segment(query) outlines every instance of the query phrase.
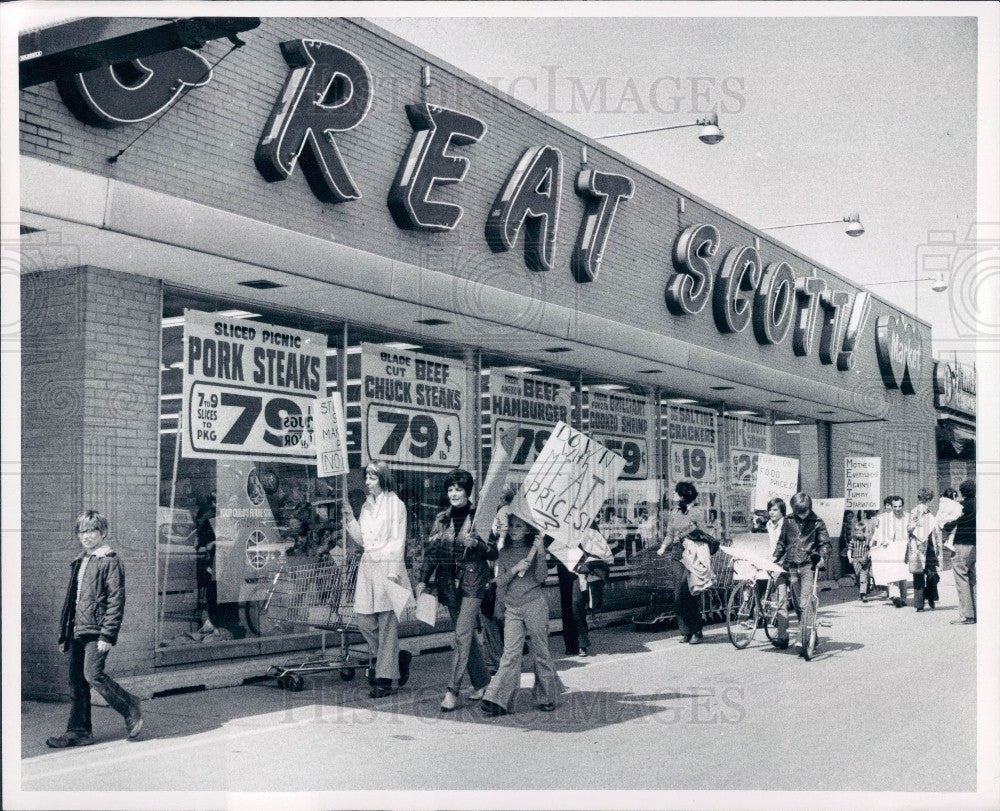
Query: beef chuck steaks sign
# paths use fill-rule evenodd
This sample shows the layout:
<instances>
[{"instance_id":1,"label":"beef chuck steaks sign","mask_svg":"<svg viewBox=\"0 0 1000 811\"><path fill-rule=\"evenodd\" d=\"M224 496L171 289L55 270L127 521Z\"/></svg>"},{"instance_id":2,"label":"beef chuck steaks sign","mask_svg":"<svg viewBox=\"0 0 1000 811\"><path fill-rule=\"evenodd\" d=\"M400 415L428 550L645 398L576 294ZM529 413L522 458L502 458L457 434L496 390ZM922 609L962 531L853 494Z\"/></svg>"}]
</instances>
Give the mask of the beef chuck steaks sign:
<instances>
[{"instance_id":1,"label":"beef chuck steaks sign","mask_svg":"<svg viewBox=\"0 0 1000 811\"><path fill-rule=\"evenodd\" d=\"M326 339L324 335L248 320L230 318L188 309L185 313L183 385L183 454L185 458L224 458L252 456L256 460L289 460L314 461L316 451L312 441L313 412L317 397L325 394L325 361Z\"/></svg>"},{"instance_id":2,"label":"beef chuck steaks sign","mask_svg":"<svg viewBox=\"0 0 1000 811\"><path fill-rule=\"evenodd\" d=\"M582 555L578 547L583 534L600 510L614 483L626 465L625 459L584 434L559 421L524 481L522 491L531 514L531 523L555 540L548 550L572 570Z\"/></svg>"}]
</instances>

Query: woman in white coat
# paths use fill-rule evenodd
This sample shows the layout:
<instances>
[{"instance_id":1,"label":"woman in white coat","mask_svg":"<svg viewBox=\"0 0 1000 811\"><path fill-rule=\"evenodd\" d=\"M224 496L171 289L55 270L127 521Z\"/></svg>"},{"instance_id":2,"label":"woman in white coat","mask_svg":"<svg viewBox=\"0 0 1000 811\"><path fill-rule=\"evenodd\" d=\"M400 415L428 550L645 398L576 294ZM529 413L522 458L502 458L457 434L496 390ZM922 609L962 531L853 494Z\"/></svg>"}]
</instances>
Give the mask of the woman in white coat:
<instances>
[{"instance_id":1,"label":"woman in white coat","mask_svg":"<svg viewBox=\"0 0 1000 811\"><path fill-rule=\"evenodd\" d=\"M355 592L355 611L359 630L368 644L372 657L376 660L371 697L377 698L392 694L392 679L398 679L400 687L408 680L411 655L407 651L399 652L398 620L390 590L396 588L411 589L404 559L407 521L405 505L394 491L395 486L388 466L382 461L369 463L365 471L365 481L368 497L362 506L359 519L355 519L352 508L345 500L346 529L351 538L364 549L358 570Z\"/></svg>"}]
</instances>

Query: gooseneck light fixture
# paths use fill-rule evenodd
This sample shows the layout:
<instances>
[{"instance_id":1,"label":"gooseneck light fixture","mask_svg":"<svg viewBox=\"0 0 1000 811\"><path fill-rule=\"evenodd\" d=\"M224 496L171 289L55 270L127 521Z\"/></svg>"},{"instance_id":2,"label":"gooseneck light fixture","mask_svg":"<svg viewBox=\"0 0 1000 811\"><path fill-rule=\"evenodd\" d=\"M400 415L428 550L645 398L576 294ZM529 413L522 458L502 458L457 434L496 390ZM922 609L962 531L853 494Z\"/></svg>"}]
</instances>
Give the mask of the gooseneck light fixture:
<instances>
[{"instance_id":1,"label":"gooseneck light fixture","mask_svg":"<svg viewBox=\"0 0 1000 811\"><path fill-rule=\"evenodd\" d=\"M865 233L865 230L860 220L860 216L857 212L845 216L840 219L827 220L769 226L760 230L774 230L786 228L835 223L846 223L845 231L848 236L857 237Z\"/></svg>"},{"instance_id":2,"label":"gooseneck light fixture","mask_svg":"<svg viewBox=\"0 0 1000 811\"><path fill-rule=\"evenodd\" d=\"M718 124L718 117L716 113L712 113L693 122L608 134L599 136L595 136L595 140L603 140L631 135L642 134L691 127L701 127L698 138L704 143L710 145L716 144L723 140L724 135Z\"/></svg>"}]
</instances>

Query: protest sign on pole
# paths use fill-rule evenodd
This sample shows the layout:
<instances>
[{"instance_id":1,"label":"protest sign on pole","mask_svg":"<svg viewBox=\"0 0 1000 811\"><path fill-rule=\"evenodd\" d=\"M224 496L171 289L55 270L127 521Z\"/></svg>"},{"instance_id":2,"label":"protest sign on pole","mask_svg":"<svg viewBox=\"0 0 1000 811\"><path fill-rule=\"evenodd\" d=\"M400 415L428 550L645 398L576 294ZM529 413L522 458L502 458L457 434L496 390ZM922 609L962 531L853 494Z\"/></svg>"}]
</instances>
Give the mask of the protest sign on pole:
<instances>
[{"instance_id":1,"label":"protest sign on pole","mask_svg":"<svg viewBox=\"0 0 1000 811\"><path fill-rule=\"evenodd\" d=\"M770 499L776 497L782 498L788 504L792 496L797 492L798 485L799 459L768 454L758 454L758 467L753 499L753 510L765 510Z\"/></svg>"},{"instance_id":2,"label":"protest sign on pole","mask_svg":"<svg viewBox=\"0 0 1000 811\"><path fill-rule=\"evenodd\" d=\"M880 510L881 466L881 457L845 457L845 476L844 481L845 509L852 510Z\"/></svg>"},{"instance_id":3,"label":"protest sign on pole","mask_svg":"<svg viewBox=\"0 0 1000 811\"><path fill-rule=\"evenodd\" d=\"M524 480L522 491L531 524L555 540L547 550L572 570L582 555L578 546L584 534L599 511L625 465L624 458L564 423L559 421L553 429L551 435Z\"/></svg>"},{"instance_id":4,"label":"protest sign on pole","mask_svg":"<svg viewBox=\"0 0 1000 811\"><path fill-rule=\"evenodd\" d=\"M815 498L813 502L813 510L825 523L830 536L836 547L836 540L842 533L845 508L845 498Z\"/></svg>"},{"instance_id":5,"label":"protest sign on pole","mask_svg":"<svg viewBox=\"0 0 1000 811\"><path fill-rule=\"evenodd\" d=\"M342 401L338 392L329 397L318 400L314 415L314 435L317 458L317 476L322 478L347 473L348 469L346 429Z\"/></svg>"}]
</instances>

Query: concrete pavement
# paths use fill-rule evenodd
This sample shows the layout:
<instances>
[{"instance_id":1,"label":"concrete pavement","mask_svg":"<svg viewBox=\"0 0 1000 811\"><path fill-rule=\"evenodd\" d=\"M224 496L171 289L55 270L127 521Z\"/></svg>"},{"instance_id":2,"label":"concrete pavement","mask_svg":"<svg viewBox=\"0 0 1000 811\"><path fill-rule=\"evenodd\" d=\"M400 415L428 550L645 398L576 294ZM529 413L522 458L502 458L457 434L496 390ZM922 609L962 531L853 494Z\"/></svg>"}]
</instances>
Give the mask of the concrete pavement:
<instances>
[{"instance_id":1,"label":"concrete pavement","mask_svg":"<svg viewBox=\"0 0 1000 811\"><path fill-rule=\"evenodd\" d=\"M22 704L22 785L24 790L304 791L370 789L739 789L912 791L976 791L976 626L959 627L950 571L942 577L942 600L935 612L895 608L881 600L860 604L853 589L823 593L821 614L829 623L814 662L770 647L761 630L748 650L735 650L722 623L707 627L702 646L679 644L676 631L639 633L626 626L592 631L594 657L562 657L557 664L568 691L554 714L533 709L528 689L518 695L516 714L489 720L467 702L450 715L438 712L450 653L417 656L410 684L391 697L371 701L361 680L343 683L336 673L307 677L306 689L298 694L259 684L159 698L145 703L146 725L140 740L126 743L120 717L107 708L95 708L95 746L65 751L47 750L44 739L63 730L69 705ZM562 654L561 637L549 640L555 654ZM531 685L531 674L522 674L522 687Z\"/></svg>"}]
</instances>

